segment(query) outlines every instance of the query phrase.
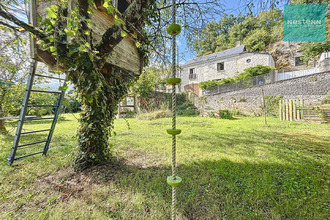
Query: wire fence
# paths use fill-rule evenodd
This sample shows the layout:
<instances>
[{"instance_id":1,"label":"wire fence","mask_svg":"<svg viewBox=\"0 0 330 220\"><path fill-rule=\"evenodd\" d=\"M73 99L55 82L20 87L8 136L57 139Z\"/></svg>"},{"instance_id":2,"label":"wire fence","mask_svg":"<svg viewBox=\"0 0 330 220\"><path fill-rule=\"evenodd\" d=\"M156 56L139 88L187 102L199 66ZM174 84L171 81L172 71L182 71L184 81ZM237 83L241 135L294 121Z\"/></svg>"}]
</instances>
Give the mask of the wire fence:
<instances>
[{"instance_id":1,"label":"wire fence","mask_svg":"<svg viewBox=\"0 0 330 220\"><path fill-rule=\"evenodd\" d=\"M261 75L248 78L245 79L237 82L225 83L227 84L220 85L207 89L203 90L202 93L204 95L211 95L219 93L227 92L239 89L243 89L251 87L256 86L267 84L283 80L309 75L314 74L319 72L318 68L314 68L312 69L304 70L288 72L281 72L276 70L264 75Z\"/></svg>"}]
</instances>

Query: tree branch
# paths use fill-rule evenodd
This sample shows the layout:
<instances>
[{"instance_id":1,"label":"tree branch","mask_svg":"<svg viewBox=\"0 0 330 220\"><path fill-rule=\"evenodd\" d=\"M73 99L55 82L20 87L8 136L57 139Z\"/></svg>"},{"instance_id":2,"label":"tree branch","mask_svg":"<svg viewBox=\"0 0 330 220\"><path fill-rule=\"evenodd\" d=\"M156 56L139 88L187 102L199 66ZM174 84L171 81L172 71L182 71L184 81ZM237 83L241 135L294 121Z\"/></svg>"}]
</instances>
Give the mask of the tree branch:
<instances>
[{"instance_id":1,"label":"tree branch","mask_svg":"<svg viewBox=\"0 0 330 220\"><path fill-rule=\"evenodd\" d=\"M0 24L1 24L10 28L14 30L16 30L20 27L16 27L1 21L0 20Z\"/></svg>"},{"instance_id":2,"label":"tree branch","mask_svg":"<svg viewBox=\"0 0 330 220\"><path fill-rule=\"evenodd\" d=\"M0 16L10 21L19 26L24 28L28 31L44 41L44 42L48 43L49 41L44 33L38 30L34 27L18 19L7 11L4 6L0 3Z\"/></svg>"}]
</instances>

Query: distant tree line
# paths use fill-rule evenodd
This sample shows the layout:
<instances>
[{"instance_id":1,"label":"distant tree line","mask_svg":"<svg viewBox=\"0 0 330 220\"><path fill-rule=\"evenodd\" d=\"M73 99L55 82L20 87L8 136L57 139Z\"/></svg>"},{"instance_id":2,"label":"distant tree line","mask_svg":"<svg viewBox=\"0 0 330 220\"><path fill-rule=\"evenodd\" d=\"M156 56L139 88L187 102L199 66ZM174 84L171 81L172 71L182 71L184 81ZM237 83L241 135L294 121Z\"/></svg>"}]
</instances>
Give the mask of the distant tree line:
<instances>
[{"instance_id":1,"label":"distant tree line","mask_svg":"<svg viewBox=\"0 0 330 220\"><path fill-rule=\"evenodd\" d=\"M202 56L222 51L234 47L236 42L239 41L246 46L249 51L265 52L269 48L270 44L279 41L283 41L283 11L280 10L274 7L273 9L267 11L263 11L256 15L249 13L246 15L242 15L224 14L220 20L208 22L202 30L196 30L197 38L188 40L189 45L195 52L196 50L198 56ZM310 59L326 51L330 51L330 11L329 13L330 3L326 0L309 1L303 0L290 1L290 4L326 4L326 41L322 42L304 42L301 46L304 58L303 59L305 63Z\"/></svg>"}]
</instances>

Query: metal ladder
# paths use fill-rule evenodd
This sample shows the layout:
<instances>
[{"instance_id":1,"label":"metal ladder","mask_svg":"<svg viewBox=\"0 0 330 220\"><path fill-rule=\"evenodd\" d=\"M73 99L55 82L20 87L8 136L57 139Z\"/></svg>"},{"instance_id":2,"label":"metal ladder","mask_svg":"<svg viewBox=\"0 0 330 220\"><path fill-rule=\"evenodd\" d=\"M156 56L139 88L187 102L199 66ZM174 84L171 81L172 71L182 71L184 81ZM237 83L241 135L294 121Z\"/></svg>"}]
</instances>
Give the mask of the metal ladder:
<instances>
[{"instance_id":1,"label":"metal ladder","mask_svg":"<svg viewBox=\"0 0 330 220\"><path fill-rule=\"evenodd\" d=\"M8 165L12 165L14 161L27 157L35 155L40 154L46 155L49 148L49 146L55 127L60 111L61 106L65 91L54 91L38 90L32 89L34 78L35 76L42 77L64 81L63 88L66 84L66 79L61 79L63 78L42 75L36 74L37 61L33 60L31 64L29 77L28 78L27 85L21 109L17 128L11 152L8 158ZM52 93L60 95L59 96L56 106L51 104L47 105L29 104L29 100L31 92L46 93ZM57 107L54 113L54 117L34 118L26 117L27 109L31 107ZM25 121L46 120L50 120L48 119L52 119L52 123L50 129L38 130L34 131L22 132L23 125ZM19 145L21 135L25 135L37 133L41 132L45 132L49 131L47 139L31 143L23 144ZM16 153L19 148L32 145L40 144L41 143L45 143L44 149L38 152L16 157Z\"/></svg>"}]
</instances>

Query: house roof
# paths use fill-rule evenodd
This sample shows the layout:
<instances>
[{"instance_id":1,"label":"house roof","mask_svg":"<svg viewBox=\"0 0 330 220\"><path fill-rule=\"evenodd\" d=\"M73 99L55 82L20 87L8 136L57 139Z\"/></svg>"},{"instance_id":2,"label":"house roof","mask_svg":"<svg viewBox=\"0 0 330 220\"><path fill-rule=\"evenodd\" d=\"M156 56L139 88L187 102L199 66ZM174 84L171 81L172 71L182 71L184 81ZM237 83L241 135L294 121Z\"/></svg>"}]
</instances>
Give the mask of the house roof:
<instances>
[{"instance_id":1,"label":"house roof","mask_svg":"<svg viewBox=\"0 0 330 220\"><path fill-rule=\"evenodd\" d=\"M245 45L242 45L240 46L222 51L217 53L210 54L208 55L195 58L189 60L181 66L187 66L189 65L198 63L207 61L221 58L234 55L236 54L240 54L241 53L246 52L246 48Z\"/></svg>"}]
</instances>

